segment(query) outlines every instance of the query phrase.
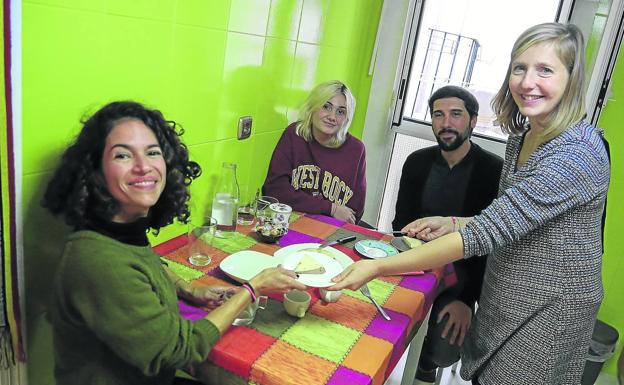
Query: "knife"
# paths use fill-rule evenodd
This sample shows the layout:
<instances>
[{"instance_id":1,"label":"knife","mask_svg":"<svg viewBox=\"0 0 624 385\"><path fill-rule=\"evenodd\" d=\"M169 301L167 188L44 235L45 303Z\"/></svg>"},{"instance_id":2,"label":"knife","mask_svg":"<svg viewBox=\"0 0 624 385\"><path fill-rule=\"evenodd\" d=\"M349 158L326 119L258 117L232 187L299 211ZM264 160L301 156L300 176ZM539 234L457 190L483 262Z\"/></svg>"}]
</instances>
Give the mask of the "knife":
<instances>
[{"instance_id":1,"label":"knife","mask_svg":"<svg viewBox=\"0 0 624 385\"><path fill-rule=\"evenodd\" d=\"M352 241L356 239L356 236L349 236L341 238L340 238L333 241L325 241L317 248L320 249L324 248L328 246L332 246L338 244L344 244Z\"/></svg>"}]
</instances>

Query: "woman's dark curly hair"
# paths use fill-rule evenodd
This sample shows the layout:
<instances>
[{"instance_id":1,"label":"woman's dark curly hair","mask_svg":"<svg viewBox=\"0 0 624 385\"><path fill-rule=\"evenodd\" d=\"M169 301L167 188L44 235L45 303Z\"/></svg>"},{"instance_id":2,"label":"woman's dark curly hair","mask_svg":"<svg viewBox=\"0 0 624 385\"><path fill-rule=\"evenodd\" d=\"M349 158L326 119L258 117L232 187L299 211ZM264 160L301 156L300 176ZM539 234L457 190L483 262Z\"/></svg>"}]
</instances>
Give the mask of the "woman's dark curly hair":
<instances>
[{"instance_id":1,"label":"woman's dark curly hair","mask_svg":"<svg viewBox=\"0 0 624 385\"><path fill-rule=\"evenodd\" d=\"M101 161L107 137L115 125L122 119L138 119L154 132L163 153L167 170L165 187L157 203L149 210L148 227L157 230L173 222L175 218L184 223L188 221L190 213L187 203L190 197L188 187L194 179L201 174L201 167L195 162L189 160L188 150L179 138L185 131L173 121L167 121L159 110L151 110L139 103L130 101L120 101L107 104L85 121L81 122L83 126L75 141L64 152L60 163L47 187L43 200L42 205L55 215L62 215L68 225L81 229L89 218L95 217L109 221L119 209L119 205L109 192L101 168Z\"/></svg>"}]
</instances>

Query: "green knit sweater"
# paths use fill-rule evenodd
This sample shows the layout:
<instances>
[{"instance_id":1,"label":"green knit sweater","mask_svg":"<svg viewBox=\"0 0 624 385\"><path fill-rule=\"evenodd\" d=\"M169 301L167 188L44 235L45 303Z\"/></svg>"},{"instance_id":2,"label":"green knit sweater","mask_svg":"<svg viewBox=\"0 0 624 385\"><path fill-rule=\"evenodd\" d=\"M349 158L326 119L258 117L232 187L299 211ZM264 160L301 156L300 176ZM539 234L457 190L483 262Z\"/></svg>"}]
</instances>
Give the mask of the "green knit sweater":
<instances>
[{"instance_id":1,"label":"green knit sweater","mask_svg":"<svg viewBox=\"0 0 624 385\"><path fill-rule=\"evenodd\" d=\"M163 269L158 255L148 246L134 246L122 243L93 231L72 232L67 241L56 279L53 305L51 311L56 366L55 374L58 385L115 384L171 384L175 370L206 359L208 353L220 336L217 328L206 319L193 322L180 318L175 289Z\"/></svg>"}]
</instances>

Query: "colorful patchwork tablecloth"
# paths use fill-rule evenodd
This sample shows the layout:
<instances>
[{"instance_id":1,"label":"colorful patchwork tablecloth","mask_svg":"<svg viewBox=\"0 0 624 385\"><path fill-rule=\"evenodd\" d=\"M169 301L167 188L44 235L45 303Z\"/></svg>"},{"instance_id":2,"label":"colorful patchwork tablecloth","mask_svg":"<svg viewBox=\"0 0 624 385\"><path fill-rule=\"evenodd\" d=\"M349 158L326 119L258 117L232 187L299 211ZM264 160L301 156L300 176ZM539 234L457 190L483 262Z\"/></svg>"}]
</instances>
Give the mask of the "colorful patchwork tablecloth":
<instances>
[{"instance_id":1,"label":"colorful patchwork tablecloth","mask_svg":"<svg viewBox=\"0 0 624 385\"><path fill-rule=\"evenodd\" d=\"M231 326L211 352L206 362L199 370L195 377L208 384L307 385L325 384L330 385L378 385L384 382L400 358L425 317L439 288L454 284L456 279L451 266L420 275L383 277L368 284L371 293L391 317L391 321L384 320L371 302L358 291L345 290L338 302L324 305L319 299L317 291L311 288L312 302L306 316L300 319L285 313L281 297L270 298L266 310L259 310L254 321L250 326ZM235 239L215 239L211 252L214 260L206 267L192 266L187 260L186 236L180 236L154 248L166 259L169 267L188 281L195 280L208 284L235 285L218 267L220 262L230 254L242 250L253 250L271 255L281 247L293 244L331 240L349 235L357 236L356 240L344 245L333 246L357 261L360 257L353 249L354 242L364 239L391 240L391 236L324 216L293 214L291 220L289 232L274 245L260 243L250 226L239 226ZM180 301L181 314L188 319L198 319L206 315L205 311Z\"/></svg>"}]
</instances>

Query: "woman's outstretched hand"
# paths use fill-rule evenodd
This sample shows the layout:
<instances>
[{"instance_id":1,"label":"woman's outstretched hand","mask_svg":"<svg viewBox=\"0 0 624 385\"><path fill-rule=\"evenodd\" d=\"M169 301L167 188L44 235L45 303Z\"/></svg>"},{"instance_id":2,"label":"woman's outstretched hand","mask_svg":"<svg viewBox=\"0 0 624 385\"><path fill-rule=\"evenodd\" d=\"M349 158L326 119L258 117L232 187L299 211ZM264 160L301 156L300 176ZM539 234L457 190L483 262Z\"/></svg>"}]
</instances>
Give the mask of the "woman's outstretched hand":
<instances>
[{"instance_id":1,"label":"woman's outstretched hand","mask_svg":"<svg viewBox=\"0 0 624 385\"><path fill-rule=\"evenodd\" d=\"M361 260L349 266L341 273L332 279L335 284L325 289L332 291L336 291L345 288L353 290L358 290L363 285L369 281L377 277L379 273L379 270L377 266L378 261L372 260Z\"/></svg>"},{"instance_id":2,"label":"woman's outstretched hand","mask_svg":"<svg viewBox=\"0 0 624 385\"><path fill-rule=\"evenodd\" d=\"M416 220L403 227L401 231L407 233L408 236L420 239L426 241L430 241L455 231L455 227L451 218L451 217L432 216L434 217L427 217Z\"/></svg>"},{"instance_id":3,"label":"woman's outstretched hand","mask_svg":"<svg viewBox=\"0 0 624 385\"><path fill-rule=\"evenodd\" d=\"M263 295L277 293L282 293L291 289L307 290L307 286L296 280L297 276L295 272L281 267L276 267L274 268L269 268L265 269L252 278L249 282L257 292L258 294Z\"/></svg>"}]
</instances>

